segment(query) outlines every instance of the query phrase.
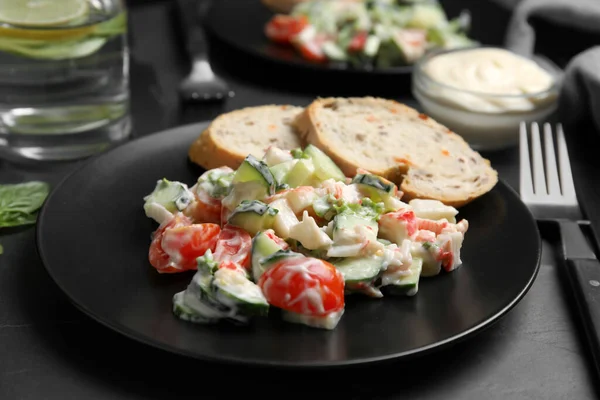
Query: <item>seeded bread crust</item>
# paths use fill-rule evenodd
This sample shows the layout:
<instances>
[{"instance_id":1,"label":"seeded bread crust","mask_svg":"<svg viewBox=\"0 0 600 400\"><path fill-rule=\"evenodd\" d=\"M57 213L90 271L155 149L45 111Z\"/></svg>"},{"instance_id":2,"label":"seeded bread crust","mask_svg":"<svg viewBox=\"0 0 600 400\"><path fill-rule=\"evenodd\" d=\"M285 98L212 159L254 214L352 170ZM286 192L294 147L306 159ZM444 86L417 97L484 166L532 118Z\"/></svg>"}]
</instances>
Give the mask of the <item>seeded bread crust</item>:
<instances>
[{"instance_id":1,"label":"seeded bread crust","mask_svg":"<svg viewBox=\"0 0 600 400\"><path fill-rule=\"evenodd\" d=\"M358 98L323 98L315 100L295 120L296 127L303 140L320 148L336 162L347 176L354 176L359 167L395 182L401 189L405 201L416 198L434 199L455 207L461 207L491 190L498 181L497 173L491 166L489 161L470 148L464 139L436 121L412 108L392 100L370 97Z\"/></svg>"},{"instance_id":2,"label":"seeded bread crust","mask_svg":"<svg viewBox=\"0 0 600 400\"><path fill-rule=\"evenodd\" d=\"M265 150L270 146L274 146L284 149L290 149L302 147L302 143L295 131L293 121L303 110L303 108L287 105L264 105L266 106L250 107L223 114L216 118L209 126L192 144L189 149L188 154L190 160L206 169L210 169L227 166L236 170L249 153L260 159L263 157Z\"/></svg>"}]
</instances>

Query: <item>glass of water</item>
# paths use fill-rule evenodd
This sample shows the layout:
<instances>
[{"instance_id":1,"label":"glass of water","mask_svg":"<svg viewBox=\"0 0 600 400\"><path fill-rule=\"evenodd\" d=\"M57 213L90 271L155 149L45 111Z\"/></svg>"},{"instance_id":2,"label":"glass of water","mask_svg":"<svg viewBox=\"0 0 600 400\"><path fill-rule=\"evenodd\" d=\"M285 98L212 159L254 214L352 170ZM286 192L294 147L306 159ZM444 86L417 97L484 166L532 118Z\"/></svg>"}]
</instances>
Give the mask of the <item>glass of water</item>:
<instances>
[{"instance_id":1,"label":"glass of water","mask_svg":"<svg viewBox=\"0 0 600 400\"><path fill-rule=\"evenodd\" d=\"M7 158L47 160L64 160L82 158L106 149L127 139L131 131L129 112L129 56L127 44L127 20L123 0L0 0L0 157Z\"/></svg>"}]
</instances>

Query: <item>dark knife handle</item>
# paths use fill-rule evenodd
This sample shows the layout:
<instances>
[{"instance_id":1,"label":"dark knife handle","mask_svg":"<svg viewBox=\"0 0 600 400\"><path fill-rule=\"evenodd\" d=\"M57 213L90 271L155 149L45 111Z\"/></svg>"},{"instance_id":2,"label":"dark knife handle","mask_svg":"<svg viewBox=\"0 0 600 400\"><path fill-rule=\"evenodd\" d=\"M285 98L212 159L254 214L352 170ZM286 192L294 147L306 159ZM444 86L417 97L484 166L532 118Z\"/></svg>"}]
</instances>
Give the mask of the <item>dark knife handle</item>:
<instances>
[{"instance_id":1,"label":"dark knife handle","mask_svg":"<svg viewBox=\"0 0 600 400\"><path fill-rule=\"evenodd\" d=\"M202 58L205 59L208 57L208 46L205 34L201 24L204 12L209 4L209 0L176 0L175 4L181 32L184 38L187 52L190 60Z\"/></svg>"},{"instance_id":2,"label":"dark knife handle","mask_svg":"<svg viewBox=\"0 0 600 400\"><path fill-rule=\"evenodd\" d=\"M588 341L597 373L600 374L600 262L596 260L575 259L577 260L567 260L567 271L576 300L578 309L584 325Z\"/></svg>"}]
</instances>

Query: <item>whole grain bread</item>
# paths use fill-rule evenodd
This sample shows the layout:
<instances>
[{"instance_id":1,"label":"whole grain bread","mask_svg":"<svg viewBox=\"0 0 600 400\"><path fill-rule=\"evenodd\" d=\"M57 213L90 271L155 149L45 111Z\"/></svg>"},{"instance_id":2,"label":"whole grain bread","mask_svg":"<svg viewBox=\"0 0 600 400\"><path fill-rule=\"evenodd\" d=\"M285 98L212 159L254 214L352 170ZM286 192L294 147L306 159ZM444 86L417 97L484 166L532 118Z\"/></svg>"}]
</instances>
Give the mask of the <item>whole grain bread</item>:
<instances>
[{"instance_id":1,"label":"whole grain bread","mask_svg":"<svg viewBox=\"0 0 600 400\"><path fill-rule=\"evenodd\" d=\"M336 162L347 176L355 176L358 167L393 180L404 193L403 200L418 198L439 200L448 205L460 207L490 191L498 182L497 173L491 166L489 161L470 148L467 142L449 129L414 109L395 101L379 98L366 97L362 98L323 98L315 100L295 120L296 128L304 140L319 147Z\"/></svg>"},{"instance_id":2,"label":"whole grain bread","mask_svg":"<svg viewBox=\"0 0 600 400\"><path fill-rule=\"evenodd\" d=\"M265 150L270 146L274 146L284 149L291 149L301 147L302 143L294 128L293 120L302 112L303 108L287 105L267 105L263 106L250 107L222 114L213 121L190 146L188 154L191 161L207 169L228 166L236 170L249 153L260 159L263 157Z\"/></svg>"}]
</instances>

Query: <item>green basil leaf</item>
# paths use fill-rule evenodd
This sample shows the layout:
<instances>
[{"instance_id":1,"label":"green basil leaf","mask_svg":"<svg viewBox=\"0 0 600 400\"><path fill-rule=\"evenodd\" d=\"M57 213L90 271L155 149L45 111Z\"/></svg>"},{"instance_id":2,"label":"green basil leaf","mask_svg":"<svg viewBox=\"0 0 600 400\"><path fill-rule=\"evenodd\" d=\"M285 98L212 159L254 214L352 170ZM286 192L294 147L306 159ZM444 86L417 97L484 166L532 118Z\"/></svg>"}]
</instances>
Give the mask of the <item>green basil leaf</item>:
<instances>
[{"instance_id":1,"label":"green basil leaf","mask_svg":"<svg viewBox=\"0 0 600 400\"><path fill-rule=\"evenodd\" d=\"M12 227L22 225L35 224L37 217L37 212L42 205L49 193L50 189L49 185L45 182L33 181L28 183L0 185L0 227Z\"/></svg>"}]
</instances>

